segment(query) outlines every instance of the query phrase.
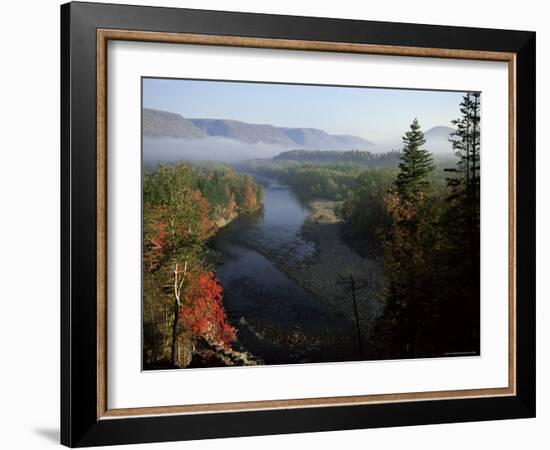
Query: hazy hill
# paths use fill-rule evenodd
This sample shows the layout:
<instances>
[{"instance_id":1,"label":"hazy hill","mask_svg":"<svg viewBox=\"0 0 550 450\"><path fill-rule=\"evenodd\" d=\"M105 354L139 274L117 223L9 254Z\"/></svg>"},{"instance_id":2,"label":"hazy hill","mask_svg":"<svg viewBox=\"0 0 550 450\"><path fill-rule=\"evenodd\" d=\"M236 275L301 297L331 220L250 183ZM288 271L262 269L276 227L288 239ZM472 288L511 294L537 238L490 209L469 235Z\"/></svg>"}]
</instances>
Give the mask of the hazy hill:
<instances>
[{"instance_id":1,"label":"hazy hill","mask_svg":"<svg viewBox=\"0 0 550 450\"><path fill-rule=\"evenodd\" d=\"M143 134L147 136L157 136L192 139L204 137L208 135L189 120L182 117L181 115L168 112L144 108L142 117L143 125Z\"/></svg>"},{"instance_id":2,"label":"hazy hill","mask_svg":"<svg viewBox=\"0 0 550 450\"><path fill-rule=\"evenodd\" d=\"M425 131L424 134L426 141L425 148L435 155L446 155L454 153L452 147L452 143L448 140L452 137L451 135L455 130L451 127L439 125L441 126L436 126ZM402 140L386 143L378 143L376 147L377 154L378 153L394 150L399 151L403 149L403 144Z\"/></svg>"},{"instance_id":3,"label":"hazy hill","mask_svg":"<svg viewBox=\"0 0 550 450\"><path fill-rule=\"evenodd\" d=\"M357 136L345 135L332 135L322 130L313 128L294 128L278 127L267 124L254 124L240 121L223 119L201 119L185 118L177 114L151 109L143 108L143 130L144 136L156 136L175 137L187 139L194 139L206 137L216 137L232 139L249 144L263 143L273 145L314 149L348 150L353 149L365 149L373 146L373 143Z\"/></svg>"},{"instance_id":4,"label":"hazy hill","mask_svg":"<svg viewBox=\"0 0 550 450\"><path fill-rule=\"evenodd\" d=\"M435 138L444 139L448 139L450 138L450 134L456 131L452 128L447 126L437 126L430 129L425 132L425 137L431 139Z\"/></svg>"},{"instance_id":5,"label":"hazy hill","mask_svg":"<svg viewBox=\"0 0 550 450\"><path fill-rule=\"evenodd\" d=\"M291 145L295 144L281 129L267 124L254 124L233 120L211 119L189 119L192 123L203 131L207 135L234 139L251 144L261 142L268 144L274 144Z\"/></svg>"},{"instance_id":6,"label":"hazy hill","mask_svg":"<svg viewBox=\"0 0 550 450\"><path fill-rule=\"evenodd\" d=\"M436 126L426 131L424 134L426 141L425 147L434 154L453 153L452 144L449 140L451 138L451 134L455 131L453 128L445 126Z\"/></svg>"},{"instance_id":7,"label":"hazy hill","mask_svg":"<svg viewBox=\"0 0 550 450\"><path fill-rule=\"evenodd\" d=\"M331 135L322 130L313 128L281 128L289 138L293 141L295 145L304 148L313 149L347 150L356 148L361 149L365 149L374 145L373 143L357 136L341 135Z\"/></svg>"}]
</instances>

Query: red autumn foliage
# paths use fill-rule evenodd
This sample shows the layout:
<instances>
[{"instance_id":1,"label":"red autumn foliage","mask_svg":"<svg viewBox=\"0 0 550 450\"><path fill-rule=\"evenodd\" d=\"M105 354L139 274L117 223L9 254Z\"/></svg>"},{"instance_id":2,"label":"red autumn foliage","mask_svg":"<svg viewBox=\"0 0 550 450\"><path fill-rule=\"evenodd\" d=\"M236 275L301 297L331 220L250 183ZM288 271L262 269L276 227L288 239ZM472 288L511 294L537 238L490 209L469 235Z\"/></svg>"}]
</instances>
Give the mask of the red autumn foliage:
<instances>
[{"instance_id":1,"label":"red autumn foliage","mask_svg":"<svg viewBox=\"0 0 550 450\"><path fill-rule=\"evenodd\" d=\"M197 337L202 337L208 342L215 345L223 345L226 349L230 348L231 344L236 338L235 328L228 323L225 311L222 302L222 288L212 273L208 272L194 271L189 274L189 279L185 290L183 303L180 312L180 317L184 328Z\"/></svg>"}]
</instances>

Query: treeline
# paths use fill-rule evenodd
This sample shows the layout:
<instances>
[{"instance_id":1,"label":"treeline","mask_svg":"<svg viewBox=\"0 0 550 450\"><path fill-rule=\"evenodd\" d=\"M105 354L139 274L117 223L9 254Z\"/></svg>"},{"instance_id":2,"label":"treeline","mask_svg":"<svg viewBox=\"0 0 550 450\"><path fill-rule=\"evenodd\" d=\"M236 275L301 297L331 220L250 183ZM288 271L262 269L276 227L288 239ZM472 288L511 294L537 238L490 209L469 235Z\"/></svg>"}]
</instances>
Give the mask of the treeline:
<instances>
[{"instance_id":1,"label":"treeline","mask_svg":"<svg viewBox=\"0 0 550 450\"><path fill-rule=\"evenodd\" d=\"M301 200L306 201L319 198L338 201L360 198L364 200L365 196L357 195L357 190L368 196L371 191L374 202L379 193L384 191L396 176L402 153L395 151L383 154L375 154L365 151L328 151L292 150L278 155L269 160L253 160L240 165L243 170L278 179L291 187ZM453 154L443 155L438 155L435 159L435 170L428 175L434 190L440 193L447 189L444 169L451 162L457 161ZM352 220L366 223L361 217L355 216ZM348 208L347 214L349 219L352 212Z\"/></svg>"},{"instance_id":2,"label":"treeline","mask_svg":"<svg viewBox=\"0 0 550 450\"><path fill-rule=\"evenodd\" d=\"M161 166L145 173L143 181L143 359L145 368L166 367L185 367L193 363L207 365L231 364L233 353L231 345L236 337L236 331L228 322L223 305L223 292L214 274L207 243L220 227L240 214L251 212L262 206L262 187L249 176L242 176L227 168L192 167L186 164L179 164L169 167Z\"/></svg>"},{"instance_id":3,"label":"treeline","mask_svg":"<svg viewBox=\"0 0 550 450\"><path fill-rule=\"evenodd\" d=\"M276 161L291 161L334 164L337 163L350 163L359 164L374 168L379 167L397 167L400 160L400 156L399 152L395 151L377 154L367 151L352 150L350 151L331 151L309 150L290 150L292 151L283 152L273 158Z\"/></svg>"},{"instance_id":4,"label":"treeline","mask_svg":"<svg viewBox=\"0 0 550 450\"><path fill-rule=\"evenodd\" d=\"M302 163L294 161L287 161L259 160L249 163L249 170L264 176L275 178L288 185L299 198L305 201L317 198L324 198L332 200L342 200L350 195L355 186L357 177L365 169L361 166L343 163L333 164Z\"/></svg>"},{"instance_id":5,"label":"treeline","mask_svg":"<svg viewBox=\"0 0 550 450\"><path fill-rule=\"evenodd\" d=\"M387 179L359 177L357 191L344 203L343 213L359 233L377 237L381 244L385 284L385 309L375 328L371 345L376 356L382 358L404 358L438 356L446 354L479 354L480 285L479 264L480 252L479 231L480 141L479 137L480 107L479 93L467 93L460 106L461 117L453 122L456 129L452 140L457 159L457 166L447 169L446 188L443 192L435 188L432 176L435 169L432 156L424 147L425 140L417 119L403 137L404 147L397 175L389 185Z\"/></svg>"},{"instance_id":6,"label":"treeline","mask_svg":"<svg viewBox=\"0 0 550 450\"><path fill-rule=\"evenodd\" d=\"M301 200L306 201L319 198L337 201L363 201L367 198L375 202L381 202L381 198L378 194L385 191L398 173L398 168L386 167L369 168L355 163L343 163L325 164L290 161L256 160L247 164L246 169L257 174L275 178L290 186L293 191ZM442 169L437 168L429 177L433 187L438 193L446 190L445 174ZM349 219L355 223L367 223L359 216L354 215L349 209L347 213ZM358 211L357 204L351 208Z\"/></svg>"},{"instance_id":7,"label":"treeline","mask_svg":"<svg viewBox=\"0 0 550 450\"><path fill-rule=\"evenodd\" d=\"M382 154L376 154L366 151L352 150L348 151L293 150L281 153L270 160L254 160L249 165L250 171L278 179L290 186L293 191L304 201L320 198L337 201L349 199L364 183L371 184L369 180L373 178L390 180L396 173L400 152L390 152Z\"/></svg>"}]
</instances>

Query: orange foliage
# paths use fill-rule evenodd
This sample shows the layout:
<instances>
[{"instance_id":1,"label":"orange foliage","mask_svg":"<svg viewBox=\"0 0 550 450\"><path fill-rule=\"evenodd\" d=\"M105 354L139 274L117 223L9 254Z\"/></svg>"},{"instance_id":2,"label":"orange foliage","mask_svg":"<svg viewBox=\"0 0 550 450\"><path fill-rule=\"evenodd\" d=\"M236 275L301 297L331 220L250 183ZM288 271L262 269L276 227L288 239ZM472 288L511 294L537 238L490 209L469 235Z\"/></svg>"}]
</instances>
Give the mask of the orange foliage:
<instances>
[{"instance_id":1,"label":"orange foliage","mask_svg":"<svg viewBox=\"0 0 550 450\"><path fill-rule=\"evenodd\" d=\"M251 180L248 180L245 186L244 197L244 205L247 210L252 210L256 208L258 199Z\"/></svg>"},{"instance_id":2,"label":"orange foliage","mask_svg":"<svg viewBox=\"0 0 550 450\"><path fill-rule=\"evenodd\" d=\"M425 203L425 194L420 192L403 199L395 189L389 189L384 198L384 203L387 211L393 221L393 226L390 233L384 242L384 247L386 251L385 268L389 279L400 274L404 276L419 277L423 273L431 269L426 264L425 246L422 242L426 221L422 211Z\"/></svg>"},{"instance_id":3,"label":"orange foliage","mask_svg":"<svg viewBox=\"0 0 550 450\"><path fill-rule=\"evenodd\" d=\"M190 200L196 208L196 212L198 216L198 234L201 241L208 239L215 231L215 225L210 218L209 213L210 209L208 200L202 194L199 190L195 190L191 195L191 199Z\"/></svg>"}]
</instances>

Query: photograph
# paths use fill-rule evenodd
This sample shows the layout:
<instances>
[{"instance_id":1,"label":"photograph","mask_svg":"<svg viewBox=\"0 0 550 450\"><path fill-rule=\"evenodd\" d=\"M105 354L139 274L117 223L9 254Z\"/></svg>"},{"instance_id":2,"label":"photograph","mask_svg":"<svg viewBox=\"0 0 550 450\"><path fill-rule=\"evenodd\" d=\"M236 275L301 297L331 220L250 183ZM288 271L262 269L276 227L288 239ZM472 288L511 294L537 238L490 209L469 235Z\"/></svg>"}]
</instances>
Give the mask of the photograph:
<instances>
[{"instance_id":1,"label":"photograph","mask_svg":"<svg viewBox=\"0 0 550 450\"><path fill-rule=\"evenodd\" d=\"M480 256L481 92L464 91L417 90L394 87L346 86L142 77L142 370L152 370L480 356Z\"/></svg>"},{"instance_id":2,"label":"photograph","mask_svg":"<svg viewBox=\"0 0 550 450\"><path fill-rule=\"evenodd\" d=\"M52 360L58 367L46 371L57 389L45 389L48 409L30 408L47 422L30 422L37 439L54 438L69 447L187 442L198 445L262 440L268 446L312 447L311 440L322 433L321 447L373 443L427 447L423 431L443 427L433 447L466 446L499 436L497 444L508 449L523 444L515 437L541 432L537 380L537 248L537 69L541 17L518 8L495 15L493 9L457 8L454 15L425 7L418 18L382 3L380 12L356 2L323 10L290 4L232 6L150 5L142 5L72 2L61 5L52 21L43 10L28 50L16 48L16 54L60 57L60 69L36 78L36 58L21 58L22 89L7 89L18 107L5 109L24 126L12 128L14 154L23 135L39 143L25 146L45 162L22 166L41 175L12 170L8 197L29 214L4 223L34 228L45 212L54 214L53 229L26 232L22 240L5 233L21 261L8 261L26 282L10 281L15 290L7 303L20 305L21 286L58 283L59 309L36 301L41 310L27 316L56 331L59 358L42 351L28 361L45 369ZM59 102L35 102L40 111L29 135L29 103L20 99L29 89L60 96ZM43 244L58 246L59 265L51 264L55 250L44 252L46 264L35 264L36 248ZM59 209L52 208L52 196L38 176L57 182ZM60 141L60 159L43 150L54 134ZM56 55L37 50L50 36ZM449 437L450 425L475 430ZM32 252L21 252L21 243L37 238ZM53 124L52 104L59 107L59 126ZM21 442L22 428L15 426L12 441ZM13 389L15 411L22 397ZM36 284L45 267L48 281Z\"/></svg>"}]
</instances>

